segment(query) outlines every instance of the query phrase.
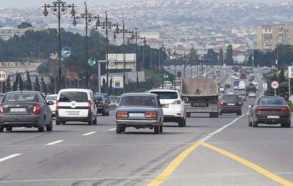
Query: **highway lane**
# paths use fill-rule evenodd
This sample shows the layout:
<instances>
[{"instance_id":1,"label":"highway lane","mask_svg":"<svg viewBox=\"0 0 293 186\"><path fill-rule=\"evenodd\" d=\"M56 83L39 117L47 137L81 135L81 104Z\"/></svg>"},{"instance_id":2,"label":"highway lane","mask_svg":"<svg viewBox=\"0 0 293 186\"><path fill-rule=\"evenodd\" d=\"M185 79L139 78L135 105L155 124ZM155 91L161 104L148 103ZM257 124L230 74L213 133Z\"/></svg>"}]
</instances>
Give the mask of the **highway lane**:
<instances>
[{"instance_id":1,"label":"highway lane","mask_svg":"<svg viewBox=\"0 0 293 186\"><path fill-rule=\"evenodd\" d=\"M175 123L166 123L163 135L154 135L150 129L127 129L125 134L116 135L113 112L109 117L99 117L99 124L95 126L74 123L65 125L54 126L54 131L50 133L42 133L27 129L18 129L10 133L1 133L0 138L1 146L0 159L12 155L19 155L0 162L0 185L147 185L153 180L183 151L191 145L205 138L214 132L232 122L237 116L233 114L226 114L216 118L209 118L205 115L194 115L187 119L187 128L178 128ZM207 139L205 143L210 144L225 150L257 164L289 180L293 180L293 167L290 155L292 151L292 129L264 126L257 128L248 127L245 115L232 125ZM165 181L163 185L198 185L251 185L278 185L277 183L234 160L204 146L200 147L192 152ZM242 111L247 111L247 105L254 101L250 98L245 104ZM59 143L48 145L50 143L59 141Z\"/></svg>"}]
</instances>

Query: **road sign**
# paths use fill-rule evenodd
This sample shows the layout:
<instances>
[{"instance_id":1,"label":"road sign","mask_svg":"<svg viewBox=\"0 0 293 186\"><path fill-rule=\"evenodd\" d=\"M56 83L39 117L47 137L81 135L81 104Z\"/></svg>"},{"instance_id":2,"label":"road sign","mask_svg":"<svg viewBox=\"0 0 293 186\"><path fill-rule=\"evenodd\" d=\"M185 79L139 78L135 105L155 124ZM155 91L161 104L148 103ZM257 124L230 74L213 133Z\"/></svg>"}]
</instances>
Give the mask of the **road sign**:
<instances>
[{"instance_id":1,"label":"road sign","mask_svg":"<svg viewBox=\"0 0 293 186\"><path fill-rule=\"evenodd\" d=\"M288 76L289 78L293 78L293 66L288 66Z\"/></svg>"},{"instance_id":2,"label":"road sign","mask_svg":"<svg viewBox=\"0 0 293 186\"><path fill-rule=\"evenodd\" d=\"M88 60L88 65L93 66L96 64L96 60L92 57L91 56Z\"/></svg>"},{"instance_id":3,"label":"road sign","mask_svg":"<svg viewBox=\"0 0 293 186\"><path fill-rule=\"evenodd\" d=\"M0 69L0 81L1 83L6 81L8 78L8 72L4 70Z\"/></svg>"},{"instance_id":4,"label":"road sign","mask_svg":"<svg viewBox=\"0 0 293 186\"><path fill-rule=\"evenodd\" d=\"M67 58L70 57L71 53L71 49L68 47L63 47L61 51L61 55L63 58Z\"/></svg>"},{"instance_id":5,"label":"road sign","mask_svg":"<svg viewBox=\"0 0 293 186\"><path fill-rule=\"evenodd\" d=\"M53 50L50 50L48 54L48 57L53 60L56 60L58 58L58 54L57 51Z\"/></svg>"},{"instance_id":6,"label":"road sign","mask_svg":"<svg viewBox=\"0 0 293 186\"><path fill-rule=\"evenodd\" d=\"M267 91L268 87L267 83L263 83L263 91Z\"/></svg>"},{"instance_id":7,"label":"road sign","mask_svg":"<svg viewBox=\"0 0 293 186\"><path fill-rule=\"evenodd\" d=\"M277 89L279 87L279 83L277 81L273 81L271 82L271 86L273 89Z\"/></svg>"}]
</instances>

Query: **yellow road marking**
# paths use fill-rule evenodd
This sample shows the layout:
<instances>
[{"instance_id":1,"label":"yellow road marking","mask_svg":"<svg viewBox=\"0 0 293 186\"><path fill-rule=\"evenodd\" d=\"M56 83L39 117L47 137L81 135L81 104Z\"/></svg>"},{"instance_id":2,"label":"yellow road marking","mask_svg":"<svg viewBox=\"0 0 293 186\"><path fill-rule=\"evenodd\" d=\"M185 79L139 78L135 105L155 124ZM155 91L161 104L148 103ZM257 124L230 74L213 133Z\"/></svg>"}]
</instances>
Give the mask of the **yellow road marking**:
<instances>
[{"instance_id":1,"label":"yellow road marking","mask_svg":"<svg viewBox=\"0 0 293 186\"><path fill-rule=\"evenodd\" d=\"M293 186L293 183L284 179L257 165L227 151L221 149L212 145L202 142L197 142L192 145L179 154L160 174L160 175L153 180L148 186L158 186L165 182L168 178L176 169L190 153L196 149L200 146L203 146L215 151L228 157L237 161L245 166L246 166L261 174L270 179L276 182L285 186Z\"/></svg>"},{"instance_id":2,"label":"yellow road marking","mask_svg":"<svg viewBox=\"0 0 293 186\"><path fill-rule=\"evenodd\" d=\"M197 142L186 149L177 156L163 171L160 175L151 182L148 186L158 186L162 184L175 170L189 154L201 145L201 142Z\"/></svg>"},{"instance_id":3,"label":"yellow road marking","mask_svg":"<svg viewBox=\"0 0 293 186\"><path fill-rule=\"evenodd\" d=\"M226 156L237 161L242 164L265 176L272 180L273 180L278 183L287 186L293 186L293 183L286 180L276 175L261 167L240 157L231 153L216 147L206 143L202 143L201 145L213 150Z\"/></svg>"}]
</instances>

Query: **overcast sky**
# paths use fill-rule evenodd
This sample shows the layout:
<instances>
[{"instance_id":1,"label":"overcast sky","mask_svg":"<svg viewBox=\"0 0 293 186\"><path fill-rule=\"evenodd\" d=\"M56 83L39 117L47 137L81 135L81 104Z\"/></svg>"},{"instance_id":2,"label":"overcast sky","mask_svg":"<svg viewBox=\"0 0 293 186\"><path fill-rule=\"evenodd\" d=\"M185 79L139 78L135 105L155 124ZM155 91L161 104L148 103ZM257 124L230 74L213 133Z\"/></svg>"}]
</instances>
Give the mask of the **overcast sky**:
<instances>
[{"instance_id":1,"label":"overcast sky","mask_svg":"<svg viewBox=\"0 0 293 186\"><path fill-rule=\"evenodd\" d=\"M39 7L45 4L51 4L51 3L56 0L1 0L0 7L1 8L8 8L12 7L16 8L25 7ZM115 2L116 3L123 2L127 2L138 1L136 0L86 0L89 7L90 6L106 3L111 3ZM83 6L83 2L84 4L85 0L62 0L64 1L68 4L74 3L75 4L78 6ZM286 2L286 0L248 0L246 1L255 2L266 2L264 3L273 2ZM238 0L217 0L215 1L224 2L231 2L240 1ZM207 1L205 0L199 0L202 1ZM210 1L212 0L208 0ZM247 0L243 0L245 1Z\"/></svg>"}]
</instances>

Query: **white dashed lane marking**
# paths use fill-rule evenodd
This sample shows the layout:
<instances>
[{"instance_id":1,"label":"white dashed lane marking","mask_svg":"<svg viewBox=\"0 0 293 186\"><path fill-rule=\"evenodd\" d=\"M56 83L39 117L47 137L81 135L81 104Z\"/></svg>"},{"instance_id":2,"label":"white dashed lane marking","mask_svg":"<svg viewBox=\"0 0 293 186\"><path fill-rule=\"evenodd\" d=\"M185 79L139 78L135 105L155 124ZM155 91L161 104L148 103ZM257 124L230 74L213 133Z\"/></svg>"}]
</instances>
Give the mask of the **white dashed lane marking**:
<instances>
[{"instance_id":1,"label":"white dashed lane marking","mask_svg":"<svg viewBox=\"0 0 293 186\"><path fill-rule=\"evenodd\" d=\"M46 144L48 146L57 144L63 142L65 140L59 140L57 141L56 141Z\"/></svg>"},{"instance_id":2,"label":"white dashed lane marking","mask_svg":"<svg viewBox=\"0 0 293 186\"><path fill-rule=\"evenodd\" d=\"M0 159L0 162L2 162L13 158L19 156L23 154L20 153L18 154L13 154L11 155Z\"/></svg>"},{"instance_id":3,"label":"white dashed lane marking","mask_svg":"<svg viewBox=\"0 0 293 186\"><path fill-rule=\"evenodd\" d=\"M86 136L97 133L94 131L92 132L86 133L81 136Z\"/></svg>"},{"instance_id":4,"label":"white dashed lane marking","mask_svg":"<svg viewBox=\"0 0 293 186\"><path fill-rule=\"evenodd\" d=\"M116 130L116 128L115 128L111 128L113 129L107 129L111 131Z\"/></svg>"}]
</instances>

